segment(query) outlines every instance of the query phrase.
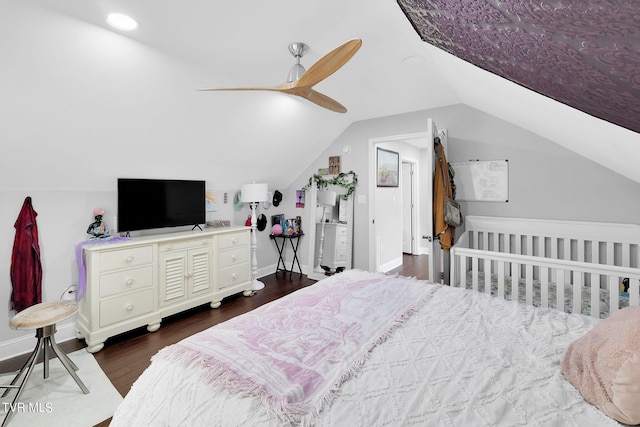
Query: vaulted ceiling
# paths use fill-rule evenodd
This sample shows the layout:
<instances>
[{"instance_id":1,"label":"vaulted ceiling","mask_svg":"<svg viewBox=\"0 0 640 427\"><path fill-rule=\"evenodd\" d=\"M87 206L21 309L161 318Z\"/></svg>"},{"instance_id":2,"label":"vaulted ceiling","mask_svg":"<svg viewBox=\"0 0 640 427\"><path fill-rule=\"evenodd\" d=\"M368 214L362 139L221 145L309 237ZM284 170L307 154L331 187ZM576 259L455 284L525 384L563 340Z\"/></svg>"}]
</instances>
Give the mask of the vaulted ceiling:
<instances>
[{"instance_id":1,"label":"vaulted ceiling","mask_svg":"<svg viewBox=\"0 0 640 427\"><path fill-rule=\"evenodd\" d=\"M626 0L578 1L554 0L398 0L399 5L423 40L477 66L572 107L640 133L640 7L637 2Z\"/></svg>"},{"instance_id":2,"label":"vaulted ceiling","mask_svg":"<svg viewBox=\"0 0 640 427\"><path fill-rule=\"evenodd\" d=\"M288 185L353 122L461 103L515 124L640 182L638 159L638 14L614 13L617 5L637 2L602 0L610 8L594 8L596 1L558 1L559 7L549 9L550 2L522 0L430 0L410 1L382 0L332 0L308 2L289 0L226 2L195 0L184 2L149 0L0 0L0 50L4 64L0 69L0 90L11 102L0 103L0 114L13 119L0 132L2 140L14 141L14 156L28 157L33 165L48 164L53 156L90 159L101 146L111 160L122 158L129 162L109 161L109 168L96 168L91 161L61 165L46 183L25 173L18 163L7 163L5 171L20 177L20 182L60 187L62 181L76 184L80 175L103 181L87 183L88 188L111 188L114 175L130 174L126 164L134 160L151 176L191 176L189 172L209 169L215 160L216 185L227 189L249 178L265 180L280 188ZM346 114L333 113L299 98L264 92L196 92L201 87L275 86L284 83L294 60L287 48L290 42L305 42L310 50L300 61L307 68L336 46L352 38L362 38L362 47L348 63L314 88L341 103L349 110ZM138 30L127 34L108 27L104 20L108 12L125 12L141 22ZM606 31L596 24L619 15L626 26L610 25L605 46L595 36ZM576 3L588 6L589 15L579 14L567 6ZM624 36L617 46L616 32ZM607 140L608 150L602 150L602 141ZM537 19L547 26L539 29Z\"/></svg>"}]
</instances>

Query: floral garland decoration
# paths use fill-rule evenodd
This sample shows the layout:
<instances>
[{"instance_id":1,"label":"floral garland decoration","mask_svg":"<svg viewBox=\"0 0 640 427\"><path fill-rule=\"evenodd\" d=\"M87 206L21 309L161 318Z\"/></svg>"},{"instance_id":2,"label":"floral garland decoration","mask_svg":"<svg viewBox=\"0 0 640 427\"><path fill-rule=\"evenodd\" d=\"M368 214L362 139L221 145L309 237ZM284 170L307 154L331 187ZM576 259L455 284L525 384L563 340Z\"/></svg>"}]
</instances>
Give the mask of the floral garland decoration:
<instances>
[{"instance_id":1,"label":"floral garland decoration","mask_svg":"<svg viewBox=\"0 0 640 427\"><path fill-rule=\"evenodd\" d=\"M352 193L353 194L358 181L358 176L353 170L345 173L342 172L326 180L324 175L316 174L309 178L308 182L302 189L306 191L315 183L317 188L320 190L326 189L330 185L334 185L347 189L346 193L339 196L346 201ZM352 179L347 179L350 175Z\"/></svg>"}]
</instances>

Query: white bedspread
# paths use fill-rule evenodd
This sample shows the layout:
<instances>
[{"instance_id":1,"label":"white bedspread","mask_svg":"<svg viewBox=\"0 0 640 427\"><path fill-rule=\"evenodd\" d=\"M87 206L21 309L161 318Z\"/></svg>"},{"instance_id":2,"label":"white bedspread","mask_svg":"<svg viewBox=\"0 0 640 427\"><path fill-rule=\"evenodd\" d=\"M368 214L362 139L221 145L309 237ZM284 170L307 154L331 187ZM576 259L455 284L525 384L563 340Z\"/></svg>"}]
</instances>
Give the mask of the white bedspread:
<instances>
[{"instance_id":1,"label":"white bedspread","mask_svg":"<svg viewBox=\"0 0 640 427\"><path fill-rule=\"evenodd\" d=\"M214 385L221 386L235 393L252 395L260 403L283 420L294 423L311 413L318 413L332 401L343 382L359 371L373 348L386 339L427 301L434 289L415 279L351 270L317 283L203 331L163 349L153 357L152 363L164 358L171 361L182 360L186 370L190 366L206 367L206 379Z\"/></svg>"},{"instance_id":2,"label":"white bedspread","mask_svg":"<svg viewBox=\"0 0 640 427\"><path fill-rule=\"evenodd\" d=\"M515 426L520 425L563 426L614 426L619 425L583 400L579 394L564 378L560 370L560 362L569 344L592 328L598 320L585 316L529 307L462 289L437 286L427 304L384 342L374 348L360 373L343 384L337 399L316 418L305 418L302 424L324 426ZM184 369L181 364L166 360L153 362L135 383L114 416L111 426L251 426L282 425L249 397L231 393L204 380L206 373L201 365Z\"/></svg>"}]
</instances>

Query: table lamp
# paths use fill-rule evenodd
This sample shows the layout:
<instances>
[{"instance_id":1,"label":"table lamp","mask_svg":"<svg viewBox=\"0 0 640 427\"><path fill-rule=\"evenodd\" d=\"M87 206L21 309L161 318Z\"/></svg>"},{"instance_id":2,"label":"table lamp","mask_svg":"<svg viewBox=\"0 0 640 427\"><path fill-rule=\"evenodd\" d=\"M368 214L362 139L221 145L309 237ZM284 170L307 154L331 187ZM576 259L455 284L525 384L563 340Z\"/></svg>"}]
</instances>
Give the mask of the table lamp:
<instances>
[{"instance_id":1,"label":"table lamp","mask_svg":"<svg viewBox=\"0 0 640 427\"><path fill-rule=\"evenodd\" d=\"M268 200L268 184L264 183L254 183L248 184L243 184L241 187L241 199L243 203L249 203L251 210L251 277L254 291L256 291L264 288L264 283L257 280L257 274L258 272L256 252L257 248L257 224L256 209L258 204Z\"/></svg>"},{"instance_id":2,"label":"table lamp","mask_svg":"<svg viewBox=\"0 0 640 427\"><path fill-rule=\"evenodd\" d=\"M317 264L321 266L323 255L323 247L325 236L325 223L326 211L328 207L335 206L336 202L336 192L328 190L320 190L317 194L317 205L322 207L321 230L320 235L320 239L319 243Z\"/></svg>"}]
</instances>

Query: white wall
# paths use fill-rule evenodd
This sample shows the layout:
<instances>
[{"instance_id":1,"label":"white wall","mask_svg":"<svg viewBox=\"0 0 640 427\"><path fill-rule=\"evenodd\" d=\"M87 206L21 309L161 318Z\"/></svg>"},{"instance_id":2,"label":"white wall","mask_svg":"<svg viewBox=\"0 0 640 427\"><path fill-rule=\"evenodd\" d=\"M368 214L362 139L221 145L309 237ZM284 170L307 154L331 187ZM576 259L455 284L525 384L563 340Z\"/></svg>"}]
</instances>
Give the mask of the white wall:
<instances>
[{"instance_id":1,"label":"white wall","mask_svg":"<svg viewBox=\"0 0 640 427\"><path fill-rule=\"evenodd\" d=\"M488 160L509 159L509 203L481 202L461 202L464 214L598 221L632 223L640 223L640 184L535 134L469 107L458 106L447 110L437 125L449 128L449 140L448 161L454 162L472 159ZM619 152L619 156L633 156L637 153ZM602 141L602 150L607 151L607 141ZM458 121L465 126L454 125Z\"/></svg>"},{"instance_id":2,"label":"white wall","mask_svg":"<svg viewBox=\"0 0 640 427\"><path fill-rule=\"evenodd\" d=\"M106 210L105 219L110 228L114 226L112 218L116 208L116 191L24 190L1 190L0 195L0 257L0 277L4 278L5 285L0 288L0 300L5 308L0 311L0 360L32 350L35 344L32 331L17 331L9 328L9 320L15 313L9 310L12 285L10 279L11 252L15 235L14 225L25 198L30 195L37 217L43 274L42 293L43 301L60 300L66 288L77 284L78 272L74 249L77 244L87 239L86 229L93 220L92 213L94 208L101 207ZM207 220L230 219L233 225L243 225L250 212L246 206L239 211L235 211L232 206L234 190L227 190L229 197L229 203L225 205L221 199L225 191L221 189L219 211L207 213ZM58 325L58 341L75 337L74 318ZM271 252L266 252L262 261L275 264ZM154 230L151 232L174 231L191 228L190 227L164 230ZM65 299L75 299L75 294L65 295ZM132 236L151 233L147 232L133 232ZM268 243L259 239L261 245Z\"/></svg>"},{"instance_id":3,"label":"white wall","mask_svg":"<svg viewBox=\"0 0 640 427\"><path fill-rule=\"evenodd\" d=\"M592 159L604 167L613 170L619 170L622 175L640 184L640 170L637 166L638 145L640 138L638 133L602 120L562 103L554 101L545 96L490 72L486 72L472 64L467 62L429 44L424 45L433 57L434 64L455 88L460 98L460 103L485 112L536 134L586 158Z\"/></svg>"},{"instance_id":4,"label":"white wall","mask_svg":"<svg viewBox=\"0 0 640 427\"><path fill-rule=\"evenodd\" d=\"M370 200L369 191L370 179L368 175L369 165L369 139L411 133L425 132L427 128L427 111L419 111L405 114L356 122L352 124L323 152L306 169L303 173L293 180L293 184L287 188L286 193L291 194L305 185L310 177L320 169L328 167L328 160L330 156L340 155L342 162L342 172L353 170L358 174L358 185L355 192L354 215L354 240L353 263L354 268L369 269L369 246L375 244L375 239L369 236L369 206ZM308 259L307 246L301 243L302 259ZM360 195L365 196L365 203L357 203ZM351 148L347 154L342 150L345 145ZM288 214L292 215L296 212L289 207Z\"/></svg>"},{"instance_id":5,"label":"white wall","mask_svg":"<svg viewBox=\"0 0 640 427\"><path fill-rule=\"evenodd\" d=\"M341 155L343 171L354 170L359 174L359 185L355 194L366 196L366 204L354 204L354 267L369 269L369 249L373 241L368 234L368 148L370 138L426 131L426 117L432 117L441 129L449 130L449 160L454 162L474 158L489 159L510 159L510 202L505 204L472 202L463 204L464 213L488 215L590 220L638 223L640 208L640 185L531 133L468 107L458 105L353 123L288 188L278 188L284 196L281 206L258 210L268 215L283 213L288 217L300 216L302 209L295 208L295 190L301 188L318 168L327 166L329 155ZM67 286L77 283L73 247L84 238L94 207L106 208L108 221L115 208L115 189L102 191L96 183L96 190L55 188L24 188L21 182L3 173L3 188L0 192L0 260L0 273L7 285L0 290L0 297L7 307L0 321L0 357L6 357L18 351L28 351L33 344L32 334L10 330L7 323L12 313L7 309L10 294L9 271L10 257L14 233L13 225L25 196L32 196L38 216L45 275L43 290L45 299L56 299ZM277 261L277 254L266 230L258 234L258 262L262 274L269 273ZM246 208L237 213L231 206L236 189L220 190L209 179L208 188L218 190L220 199L227 190L229 202L226 206L221 203L221 211L207 217L233 220L236 225L243 224L250 211ZM45 176L55 172L57 165L40 165L39 173ZM307 260L306 247L302 242L299 254L301 260ZM11 147L4 147L5 159L13 155ZM67 336L73 336L72 323L67 323ZM117 172L109 172L114 188ZM342 153L345 145L352 147L350 153ZM302 224L308 230L308 221ZM80 186L89 185L85 180Z\"/></svg>"},{"instance_id":6,"label":"white wall","mask_svg":"<svg viewBox=\"0 0 640 427\"><path fill-rule=\"evenodd\" d=\"M311 137L307 136L308 118L299 116L294 122L273 116L283 112L277 109L263 110L268 103L258 106L211 96L194 90L212 77L196 67L113 32L35 7L27 2L12 2L11 7L3 7L0 16L0 51L3 64L0 68L0 115L3 119L0 128L0 275L6 284L0 290L0 302L6 309L0 313L0 359L33 349L33 331L13 331L8 327L11 286L9 272L15 221L25 196L31 196L38 216L44 272L43 295L46 300L57 299L65 288L76 283L74 246L83 239L94 208L101 207L107 211L105 218L111 227L116 207L116 185L118 177L199 179L207 181L207 189L229 192L230 202L242 183L256 181L277 183L282 170L272 167L283 159L271 143L285 135L313 143L336 134L344 125L324 127ZM227 209L207 217L231 220L234 225L242 225L250 212L245 207L241 213ZM259 261L274 264L277 258L268 246L268 238L261 232L258 245L267 249ZM75 336L71 319L59 327L59 339Z\"/></svg>"},{"instance_id":7,"label":"white wall","mask_svg":"<svg viewBox=\"0 0 640 427\"><path fill-rule=\"evenodd\" d=\"M342 157L343 170L353 170L360 176L356 195L367 195L367 204L355 204L354 221L354 267L369 269L369 248L375 244L375 236L369 236L368 197L369 179L367 172L370 160L367 153L370 139L388 136L426 131L426 117L433 118L439 129L448 129L448 162L475 160L510 159L510 195L508 203L462 202L463 214L565 219L631 223L640 223L640 184L576 154L536 134L464 105L454 105L445 107L414 112L353 123L294 182L290 189L300 188L317 168L326 167L329 155L342 155L342 147L349 144L351 151ZM622 156L630 156L636 153L618 153ZM427 181L432 178L421 176L420 181ZM421 206L422 217L425 218L425 207Z\"/></svg>"},{"instance_id":8,"label":"white wall","mask_svg":"<svg viewBox=\"0 0 640 427\"><path fill-rule=\"evenodd\" d=\"M44 299L57 299L65 288L76 283L74 246L83 239L94 207L106 208L109 222L116 207L116 178L120 176L161 178L204 179L209 190L227 191L230 201L243 182L261 181L284 193L282 206L269 208L264 214L285 213L288 218L301 214L295 207L295 193L319 167L327 167L329 155L341 155L343 171L354 170L360 175L356 197L363 194L366 203L354 205L354 267L369 269L369 249L374 240L369 234L369 139L425 131L427 117L432 117L441 129L449 129L449 160L509 158L511 167L510 202L506 204L464 203L464 213L638 223L640 185L558 146L544 138L462 104L339 125L317 126L308 117L246 104L233 98L204 97L194 91L212 78L200 70L112 32L29 6L28 2L13 2L9 12L0 14L0 50L3 64L0 68L0 115L4 118L0 130L0 274L5 284L0 290L0 300L6 308L0 314L0 359L33 348L33 332L17 332L8 328L10 291L9 269L14 233L13 225L25 196L31 196L38 216L45 276L43 287ZM270 272L278 257L267 231L258 234L258 263L262 273ZM209 216L243 224L250 211L236 212L227 208ZM300 140L302 145L274 151L273 147L283 134ZM74 336L72 319L59 328L66 337ZM302 150L316 159L304 165L295 154ZM301 243L300 260L308 259ZM352 148L348 154L341 151L346 144Z\"/></svg>"}]
</instances>

